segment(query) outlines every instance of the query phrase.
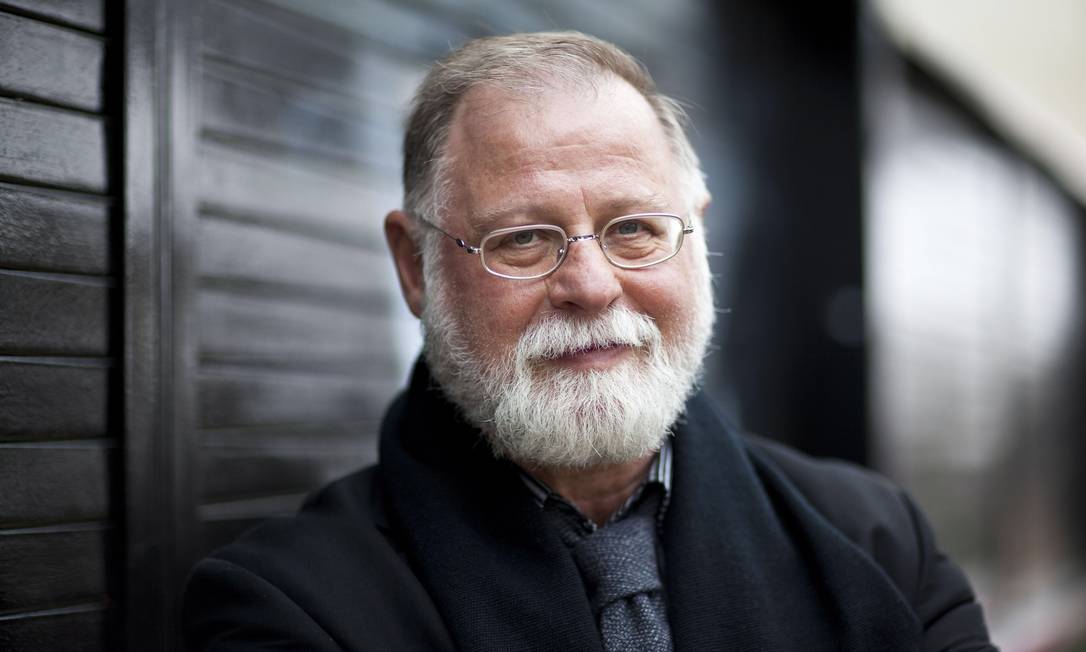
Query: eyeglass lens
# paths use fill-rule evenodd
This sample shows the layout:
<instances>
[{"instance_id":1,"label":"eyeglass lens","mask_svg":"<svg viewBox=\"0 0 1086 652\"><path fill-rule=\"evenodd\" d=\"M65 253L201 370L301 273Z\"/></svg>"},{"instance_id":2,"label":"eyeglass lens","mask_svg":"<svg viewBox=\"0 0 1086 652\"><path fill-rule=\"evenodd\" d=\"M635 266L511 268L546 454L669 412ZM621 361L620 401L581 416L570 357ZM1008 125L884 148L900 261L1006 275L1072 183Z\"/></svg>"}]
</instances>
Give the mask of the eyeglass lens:
<instances>
[{"instance_id":1,"label":"eyeglass lens","mask_svg":"<svg viewBox=\"0 0 1086 652\"><path fill-rule=\"evenodd\" d=\"M569 244L565 232L557 226L541 226L501 229L488 235L481 244L482 262L489 271L506 277L523 278L541 276L554 270L561 262ZM600 235L600 243L607 258L616 266L628 268L644 267L664 261L676 253L682 242L684 225L682 219L673 215L636 215L617 219L609 223Z\"/></svg>"}]
</instances>

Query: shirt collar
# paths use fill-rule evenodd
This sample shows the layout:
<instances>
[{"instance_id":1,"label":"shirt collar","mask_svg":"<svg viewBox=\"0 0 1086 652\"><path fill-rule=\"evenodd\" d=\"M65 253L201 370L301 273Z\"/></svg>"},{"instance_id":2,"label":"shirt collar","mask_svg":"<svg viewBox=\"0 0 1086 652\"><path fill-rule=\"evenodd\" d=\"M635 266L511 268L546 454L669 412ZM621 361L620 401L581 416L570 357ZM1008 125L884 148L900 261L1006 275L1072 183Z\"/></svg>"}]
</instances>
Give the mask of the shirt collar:
<instances>
[{"instance_id":1,"label":"shirt collar","mask_svg":"<svg viewBox=\"0 0 1086 652\"><path fill-rule=\"evenodd\" d=\"M647 486L654 483L659 485L663 492L663 502L659 514L660 520L662 520L671 491L672 475L672 445L670 436L664 439L660 449L654 457L645 480L633 493L611 519L611 521L620 519L639 498ZM556 502L573 510L585 522L587 529L594 530L596 525L581 514L579 509L563 496L552 489L547 484L521 469L520 476L523 483L530 493L535 503L542 509L550 502Z\"/></svg>"}]
</instances>

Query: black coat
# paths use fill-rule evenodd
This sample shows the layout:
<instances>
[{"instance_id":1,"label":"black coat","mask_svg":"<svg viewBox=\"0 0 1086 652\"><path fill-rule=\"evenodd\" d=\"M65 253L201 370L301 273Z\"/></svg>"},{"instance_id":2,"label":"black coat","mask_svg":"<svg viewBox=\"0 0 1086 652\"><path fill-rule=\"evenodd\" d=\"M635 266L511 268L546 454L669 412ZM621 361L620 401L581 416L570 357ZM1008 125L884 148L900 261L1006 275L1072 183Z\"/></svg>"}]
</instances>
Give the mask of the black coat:
<instances>
[{"instance_id":1,"label":"black coat","mask_svg":"<svg viewBox=\"0 0 1086 652\"><path fill-rule=\"evenodd\" d=\"M475 431L461 422L432 385L424 365L418 365L410 390L391 406L382 429L380 465L357 472L320 490L295 517L267 521L196 566L186 592L184 620L187 643L192 650L594 650L602 646L577 568L563 544L546 524L511 464L494 459ZM814 460L774 444L736 435L702 396L693 398L675 430L673 492L664 526L664 579L675 650L804 651L991 650L980 609L961 571L937 550L923 516L900 490L872 473L843 463Z\"/></svg>"}]
</instances>

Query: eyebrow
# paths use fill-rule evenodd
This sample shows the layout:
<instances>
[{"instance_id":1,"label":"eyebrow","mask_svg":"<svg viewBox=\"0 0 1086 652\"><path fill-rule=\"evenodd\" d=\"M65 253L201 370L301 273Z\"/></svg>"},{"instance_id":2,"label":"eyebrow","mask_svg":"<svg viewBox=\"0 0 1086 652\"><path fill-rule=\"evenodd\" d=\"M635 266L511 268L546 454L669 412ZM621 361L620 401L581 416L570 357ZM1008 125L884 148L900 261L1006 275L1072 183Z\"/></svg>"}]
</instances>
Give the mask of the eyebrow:
<instances>
[{"instance_id":1,"label":"eyebrow","mask_svg":"<svg viewBox=\"0 0 1086 652\"><path fill-rule=\"evenodd\" d=\"M602 212L608 219L626 214L633 214L643 212L663 212L669 210L669 203L661 193L651 192L641 195L616 197L597 206L597 212ZM519 215L555 214L556 212L543 207L532 205L514 205L492 209L474 214L471 221L475 224L474 229L481 235L493 230L495 225L505 219ZM540 222L547 223L547 218L540 218Z\"/></svg>"}]
</instances>

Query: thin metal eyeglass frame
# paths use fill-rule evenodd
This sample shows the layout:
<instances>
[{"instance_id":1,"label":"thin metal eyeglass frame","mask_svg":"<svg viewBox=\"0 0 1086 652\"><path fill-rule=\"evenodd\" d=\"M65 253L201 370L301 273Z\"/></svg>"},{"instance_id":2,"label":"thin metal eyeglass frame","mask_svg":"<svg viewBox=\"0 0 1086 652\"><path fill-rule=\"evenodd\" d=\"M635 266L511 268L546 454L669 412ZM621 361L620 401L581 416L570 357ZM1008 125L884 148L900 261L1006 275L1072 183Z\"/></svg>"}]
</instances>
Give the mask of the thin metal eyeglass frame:
<instances>
[{"instance_id":1,"label":"thin metal eyeglass frame","mask_svg":"<svg viewBox=\"0 0 1086 652\"><path fill-rule=\"evenodd\" d=\"M562 247L559 251L559 258L553 268L543 273L530 276L513 276L496 272L488 267L482 257L482 248L488 239L515 231L533 229L543 229L557 231L563 235L566 245L585 240L595 240L599 245L606 260L616 267L623 269L641 269L659 264L671 259L680 251L686 235L694 233L694 225L688 225L680 215L669 213L636 213L617 217L607 222L599 233L570 236L559 225L537 224L502 228L489 232L483 237L478 246L469 245L464 240L453 235L436 225L425 219L419 218L420 222L438 231L453 241L468 254L479 255L484 270L493 275L513 280L532 280L545 277L557 271L568 255L569 247ZM614 223L633 218L644 218L646 217L666 217L678 219L683 225L681 236L673 252L664 258L646 264L636 265L621 264L612 259L603 245L602 236Z\"/></svg>"}]
</instances>

